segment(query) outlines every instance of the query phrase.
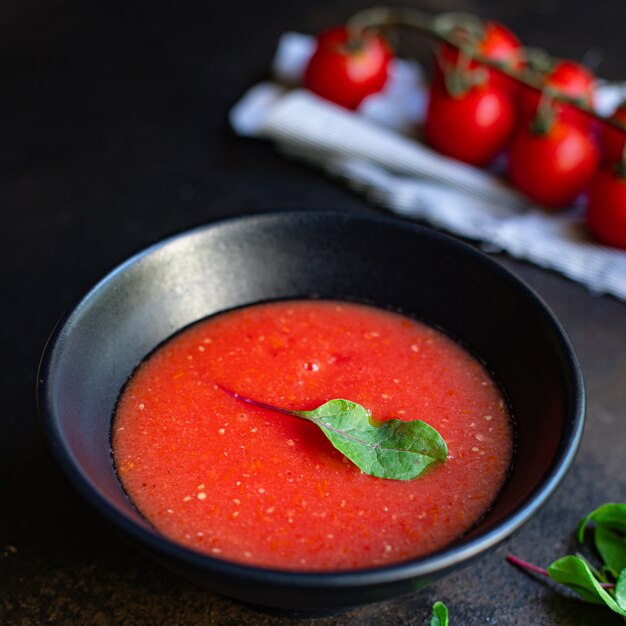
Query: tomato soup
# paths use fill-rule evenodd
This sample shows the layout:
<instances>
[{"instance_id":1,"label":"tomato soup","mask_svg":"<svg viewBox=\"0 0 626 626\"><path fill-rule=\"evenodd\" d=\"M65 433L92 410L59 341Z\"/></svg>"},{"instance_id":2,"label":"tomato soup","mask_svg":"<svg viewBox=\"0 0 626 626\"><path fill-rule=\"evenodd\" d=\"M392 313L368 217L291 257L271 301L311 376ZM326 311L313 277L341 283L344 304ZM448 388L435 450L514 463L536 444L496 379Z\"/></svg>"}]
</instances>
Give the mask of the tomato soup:
<instances>
[{"instance_id":1,"label":"tomato soup","mask_svg":"<svg viewBox=\"0 0 626 626\"><path fill-rule=\"evenodd\" d=\"M501 391L481 363L443 333L403 315L360 304L331 301L299 300L262 304L223 313L190 326L160 347L138 367L120 396L112 428L112 451L120 480L139 511L166 537L198 551L227 560L274 568L314 571L355 569L388 564L431 553L462 535L488 510L506 478L512 455L512 424ZM309 410L337 397L363 404L376 419L423 420L438 430L448 445L449 457L416 479L405 481L376 478L365 474L334 448L315 424L275 411L253 406L225 393L221 387L258 401L291 410Z\"/></svg>"}]
</instances>

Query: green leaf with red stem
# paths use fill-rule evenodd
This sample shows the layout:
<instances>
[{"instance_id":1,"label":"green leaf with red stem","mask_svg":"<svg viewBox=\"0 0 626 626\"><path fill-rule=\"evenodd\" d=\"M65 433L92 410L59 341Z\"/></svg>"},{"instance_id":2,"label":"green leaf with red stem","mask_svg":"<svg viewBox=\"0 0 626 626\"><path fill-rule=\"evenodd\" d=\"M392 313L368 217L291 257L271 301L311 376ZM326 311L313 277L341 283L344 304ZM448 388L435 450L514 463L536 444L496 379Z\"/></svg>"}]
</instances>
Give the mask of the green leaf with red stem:
<instances>
[{"instance_id":1,"label":"green leaf with red stem","mask_svg":"<svg viewBox=\"0 0 626 626\"><path fill-rule=\"evenodd\" d=\"M586 562L578 556L566 556L552 563L547 569L551 578L573 590L586 600L593 603L605 604L615 612L622 616L626 617L626 604L623 592L623 583L620 584L620 595L615 597L598 581Z\"/></svg>"},{"instance_id":2,"label":"green leaf with red stem","mask_svg":"<svg viewBox=\"0 0 626 626\"><path fill-rule=\"evenodd\" d=\"M420 420L406 421L395 419L380 421L373 420L369 411L357 403L343 399L330 400L313 410L305 411L288 410L250 399L218 386L223 391L242 401L257 407L282 413L310 421L319 427L334 447L342 453L365 473L380 478L400 480L410 480L419 476L431 465L446 461L448 454L447 445L437 430Z\"/></svg>"}]
</instances>

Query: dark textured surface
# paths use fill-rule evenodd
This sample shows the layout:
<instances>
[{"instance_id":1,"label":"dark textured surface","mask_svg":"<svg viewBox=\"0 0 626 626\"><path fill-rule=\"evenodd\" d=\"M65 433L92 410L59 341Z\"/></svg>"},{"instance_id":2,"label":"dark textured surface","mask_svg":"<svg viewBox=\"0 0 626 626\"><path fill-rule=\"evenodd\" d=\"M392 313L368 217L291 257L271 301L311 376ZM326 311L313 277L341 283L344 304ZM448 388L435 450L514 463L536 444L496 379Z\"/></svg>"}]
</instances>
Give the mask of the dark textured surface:
<instances>
[{"instance_id":1,"label":"dark textured surface","mask_svg":"<svg viewBox=\"0 0 626 626\"><path fill-rule=\"evenodd\" d=\"M36 368L45 340L59 316L108 270L134 252L170 234L219 217L269 208L339 208L374 212L363 200L316 172L282 159L266 144L234 138L226 125L225 113L245 88L263 75L279 33L288 29L314 31L340 20L367 3L344 0L329 1L116 3L45 0L13 0L0 6L1 95L0 102L0 194L2 261L2 392L0 399L0 624L297 624L296 620L263 615L192 586L133 551L71 490L50 460L37 426L34 396ZM617 626L621 621L603 608L587 605L513 569L502 560L508 550L542 565L574 548L572 530L582 514L604 501L626 499L623 452L626 435L626 304L594 295L556 275L501 256L500 260L530 283L551 306L570 336L582 362L588 390L588 424L576 465L554 498L519 534L489 556L425 590L392 601L305 624L423 625L435 598L448 602L454 624ZM548 47L555 55L584 58L608 79L626 76L623 54L624 1L513 0L496 5L485 0L421 1L424 8L469 10L506 21L530 44Z\"/></svg>"}]
</instances>

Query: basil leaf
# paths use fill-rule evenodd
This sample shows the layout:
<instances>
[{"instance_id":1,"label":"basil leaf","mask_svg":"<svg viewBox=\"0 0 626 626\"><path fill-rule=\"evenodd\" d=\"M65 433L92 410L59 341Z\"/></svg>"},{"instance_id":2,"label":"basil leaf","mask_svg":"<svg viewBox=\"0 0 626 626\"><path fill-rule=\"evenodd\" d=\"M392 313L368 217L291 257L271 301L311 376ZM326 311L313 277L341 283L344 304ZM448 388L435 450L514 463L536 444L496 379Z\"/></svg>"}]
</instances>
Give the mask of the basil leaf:
<instances>
[{"instance_id":1,"label":"basil leaf","mask_svg":"<svg viewBox=\"0 0 626 626\"><path fill-rule=\"evenodd\" d=\"M449 624L448 611L446 605L442 602L436 601L432 608L432 615L429 626L448 626Z\"/></svg>"},{"instance_id":2,"label":"basil leaf","mask_svg":"<svg viewBox=\"0 0 626 626\"><path fill-rule=\"evenodd\" d=\"M622 536L610 529L602 526L597 526L594 532L594 542L597 550L604 562L604 569L610 572L613 577L617 578L622 570L626 569L626 542Z\"/></svg>"},{"instance_id":3,"label":"basil leaf","mask_svg":"<svg viewBox=\"0 0 626 626\"><path fill-rule=\"evenodd\" d=\"M607 503L594 510L581 520L578 530L578 539L581 543L584 539L584 532L588 522L593 521L598 526L608 528L626 535L626 504L620 503Z\"/></svg>"},{"instance_id":4,"label":"basil leaf","mask_svg":"<svg viewBox=\"0 0 626 626\"><path fill-rule=\"evenodd\" d=\"M579 557L571 556L566 556L552 563L547 569L549 575L556 581L570 588L587 601L600 604L604 603L615 612L626 617L626 608L604 589L595 577L585 561Z\"/></svg>"},{"instance_id":5,"label":"basil leaf","mask_svg":"<svg viewBox=\"0 0 626 626\"><path fill-rule=\"evenodd\" d=\"M359 404L343 399L334 399L311 411L287 411L292 415L306 419L318 425L333 445L365 473L381 478L401 480L408 480L418 477L427 467L436 462L446 460L448 453L447 445L437 430L420 420L407 422L395 419L379 422L372 421L369 411Z\"/></svg>"}]
</instances>

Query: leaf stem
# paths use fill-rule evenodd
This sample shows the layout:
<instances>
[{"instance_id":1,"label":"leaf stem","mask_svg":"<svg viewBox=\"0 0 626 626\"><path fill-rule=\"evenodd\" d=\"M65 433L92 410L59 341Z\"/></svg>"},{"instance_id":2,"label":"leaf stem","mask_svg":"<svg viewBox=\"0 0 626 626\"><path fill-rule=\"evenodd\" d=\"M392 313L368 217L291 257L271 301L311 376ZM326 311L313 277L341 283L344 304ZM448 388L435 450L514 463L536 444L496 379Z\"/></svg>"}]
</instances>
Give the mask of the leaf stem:
<instances>
[{"instance_id":1,"label":"leaf stem","mask_svg":"<svg viewBox=\"0 0 626 626\"><path fill-rule=\"evenodd\" d=\"M524 560L512 554L508 554L505 559L513 565L525 571L548 577L550 576L547 570ZM599 583L602 588L607 589L615 589L615 583Z\"/></svg>"},{"instance_id":2,"label":"leaf stem","mask_svg":"<svg viewBox=\"0 0 626 626\"><path fill-rule=\"evenodd\" d=\"M281 408L243 396L214 382L215 387L234 399L262 409L276 412L309 421L319 427L332 445L363 472L372 476L400 480L409 480L418 477L433 463L447 460L448 453L447 445L437 430L420 420L402 421L394 418L380 423L374 423L368 410L359 404L345 399L332 399L313 410L297 411Z\"/></svg>"},{"instance_id":3,"label":"leaf stem","mask_svg":"<svg viewBox=\"0 0 626 626\"><path fill-rule=\"evenodd\" d=\"M541 575L545 576L549 576L548 572L546 569L539 567L524 560L511 554L506 555L506 560L513 565L523 570L535 573Z\"/></svg>"},{"instance_id":4,"label":"leaf stem","mask_svg":"<svg viewBox=\"0 0 626 626\"><path fill-rule=\"evenodd\" d=\"M238 400L249 404L256 407L296 417L301 417L295 412L249 398L241 395L216 383L215 382L216 387L225 393Z\"/></svg>"},{"instance_id":5,"label":"leaf stem","mask_svg":"<svg viewBox=\"0 0 626 626\"><path fill-rule=\"evenodd\" d=\"M215 383L216 387L237 400L242 401L256 407L294 417L311 422L323 429L324 428L345 438L363 445L369 445L373 448L379 448L380 444L370 444L358 438L332 427L329 423L316 417L303 415L307 411L300 411L285 409L266 403L243 396L233 391L223 387L219 384ZM398 448L399 452L404 448Z\"/></svg>"}]
</instances>

